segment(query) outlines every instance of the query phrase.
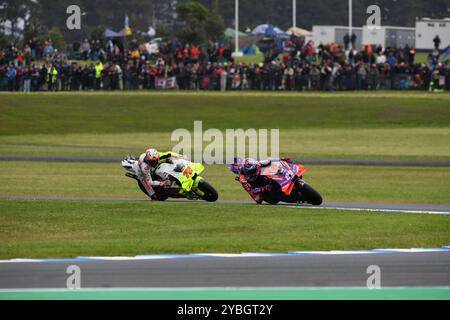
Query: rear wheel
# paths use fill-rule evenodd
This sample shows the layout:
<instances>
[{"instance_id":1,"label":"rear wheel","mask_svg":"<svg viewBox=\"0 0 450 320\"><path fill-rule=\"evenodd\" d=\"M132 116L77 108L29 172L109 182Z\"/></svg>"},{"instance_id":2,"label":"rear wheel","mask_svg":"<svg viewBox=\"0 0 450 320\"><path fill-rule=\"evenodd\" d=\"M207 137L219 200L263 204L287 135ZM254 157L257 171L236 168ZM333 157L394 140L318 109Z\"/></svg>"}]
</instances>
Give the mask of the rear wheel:
<instances>
[{"instance_id":1,"label":"rear wheel","mask_svg":"<svg viewBox=\"0 0 450 320\"><path fill-rule=\"evenodd\" d=\"M322 196L314 188L307 184L305 184L300 188L301 200L301 201L306 202L312 205L316 206L320 206L323 202Z\"/></svg>"},{"instance_id":2,"label":"rear wheel","mask_svg":"<svg viewBox=\"0 0 450 320\"><path fill-rule=\"evenodd\" d=\"M202 197L202 199L208 202L214 202L218 200L218 194L216 190L206 181L203 178L198 184L198 189L204 193L204 194Z\"/></svg>"}]
</instances>

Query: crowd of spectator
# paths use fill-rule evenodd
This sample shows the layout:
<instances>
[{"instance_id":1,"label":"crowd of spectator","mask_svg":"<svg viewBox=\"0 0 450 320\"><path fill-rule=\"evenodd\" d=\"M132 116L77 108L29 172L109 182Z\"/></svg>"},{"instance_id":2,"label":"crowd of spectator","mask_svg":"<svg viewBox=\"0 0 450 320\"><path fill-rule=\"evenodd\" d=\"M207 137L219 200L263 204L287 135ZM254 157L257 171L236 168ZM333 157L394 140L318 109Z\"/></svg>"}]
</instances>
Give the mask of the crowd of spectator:
<instances>
[{"instance_id":1,"label":"crowd of spectator","mask_svg":"<svg viewBox=\"0 0 450 320\"><path fill-rule=\"evenodd\" d=\"M450 90L450 61L439 63L439 49L429 54L428 63L415 63L415 50L407 46L403 48L387 48L368 46L361 50L347 50L335 43L315 46L312 41L306 42L304 38L293 36L285 42L282 52L275 45L265 44L264 61L259 63L245 63L241 60L234 60L232 56L232 48L223 44L213 44L206 46L198 46L191 44L183 44L176 40L160 44L158 53L149 53L148 46L135 40L125 43L115 40L108 40L104 43L98 40L86 41L73 44L69 59L66 53L57 51L50 40L41 43L33 39L20 48L14 46L0 47L0 91L21 91L26 92L47 90L53 91L106 90L154 90L162 87L159 79L174 79L172 88L183 90L277 90L296 91L315 90L320 91L365 90Z\"/></svg>"}]
</instances>

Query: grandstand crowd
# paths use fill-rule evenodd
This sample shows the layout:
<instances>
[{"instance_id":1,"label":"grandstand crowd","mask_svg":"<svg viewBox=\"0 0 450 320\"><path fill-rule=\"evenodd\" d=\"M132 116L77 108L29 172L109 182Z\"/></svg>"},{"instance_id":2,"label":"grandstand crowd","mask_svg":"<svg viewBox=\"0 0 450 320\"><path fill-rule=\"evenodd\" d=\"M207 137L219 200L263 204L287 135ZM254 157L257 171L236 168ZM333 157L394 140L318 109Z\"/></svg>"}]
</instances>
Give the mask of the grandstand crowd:
<instances>
[{"instance_id":1,"label":"grandstand crowd","mask_svg":"<svg viewBox=\"0 0 450 320\"><path fill-rule=\"evenodd\" d=\"M307 42L304 38L291 36L281 50L274 44L265 45L263 62L255 63L246 58L232 59L232 47L222 44L212 44L208 46L198 46L190 44L183 44L176 40L161 43L157 53L149 53L147 45L136 40L125 43L111 39L104 42L87 40L72 45L69 53L60 52L54 48L51 39L40 43L34 38L21 47L12 46L0 47L0 91L20 91L24 92L41 91L118 90L144 90L167 89L192 90L271 90L302 91L310 90L323 91L367 90L450 90L450 61L440 62L440 51L436 49L429 54L427 62L419 63L415 62L416 54L414 48L387 48L368 46L359 51L347 50L335 43L315 46L311 40Z\"/></svg>"}]
</instances>

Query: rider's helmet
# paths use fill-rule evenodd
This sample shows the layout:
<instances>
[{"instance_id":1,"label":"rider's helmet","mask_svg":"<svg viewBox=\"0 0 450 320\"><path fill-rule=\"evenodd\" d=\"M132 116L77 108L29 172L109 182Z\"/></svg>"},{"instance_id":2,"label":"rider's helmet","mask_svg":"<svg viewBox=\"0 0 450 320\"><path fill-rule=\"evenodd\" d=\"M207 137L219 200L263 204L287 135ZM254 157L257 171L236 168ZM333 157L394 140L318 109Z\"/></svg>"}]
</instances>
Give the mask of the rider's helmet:
<instances>
[{"instance_id":1,"label":"rider's helmet","mask_svg":"<svg viewBox=\"0 0 450 320\"><path fill-rule=\"evenodd\" d=\"M156 167L159 161L159 153L156 149L152 148L146 151L144 161L146 163L152 167Z\"/></svg>"},{"instance_id":2,"label":"rider's helmet","mask_svg":"<svg viewBox=\"0 0 450 320\"><path fill-rule=\"evenodd\" d=\"M242 165L242 173L246 178L247 180L251 182L256 181L256 180L259 176L261 172L261 165L256 161L252 159L245 159Z\"/></svg>"}]
</instances>

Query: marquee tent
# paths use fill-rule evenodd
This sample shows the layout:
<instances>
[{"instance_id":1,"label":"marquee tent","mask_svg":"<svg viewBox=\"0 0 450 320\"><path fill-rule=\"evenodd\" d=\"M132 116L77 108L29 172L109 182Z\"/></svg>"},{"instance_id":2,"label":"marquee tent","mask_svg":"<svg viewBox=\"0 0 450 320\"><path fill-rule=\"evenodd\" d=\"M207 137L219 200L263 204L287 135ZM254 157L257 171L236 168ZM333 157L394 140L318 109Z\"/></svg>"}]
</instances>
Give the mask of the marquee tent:
<instances>
[{"instance_id":1,"label":"marquee tent","mask_svg":"<svg viewBox=\"0 0 450 320\"><path fill-rule=\"evenodd\" d=\"M304 36L302 37L312 37L312 32L308 31L307 30L296 27L294 28L295 27L291 28L285 33L292 35L294 35L298 37Z\"/></svg>"},{"instance_id":2,"label":"marquee tent","mask_svg":"<svg viewBox=\"0 0 450 320\"><path fill-rule=\"evenodd\" d=\"M258 25L253 31L252 29L251 35L259 36L272 37L277 37L284 36L287 34L279 28L275 26L268 24Z\"/></svg>"}]
</instances>

